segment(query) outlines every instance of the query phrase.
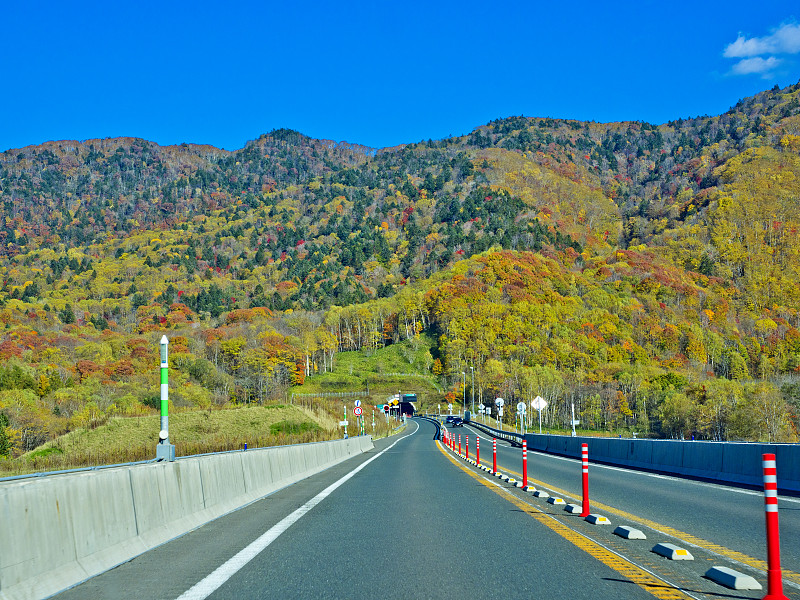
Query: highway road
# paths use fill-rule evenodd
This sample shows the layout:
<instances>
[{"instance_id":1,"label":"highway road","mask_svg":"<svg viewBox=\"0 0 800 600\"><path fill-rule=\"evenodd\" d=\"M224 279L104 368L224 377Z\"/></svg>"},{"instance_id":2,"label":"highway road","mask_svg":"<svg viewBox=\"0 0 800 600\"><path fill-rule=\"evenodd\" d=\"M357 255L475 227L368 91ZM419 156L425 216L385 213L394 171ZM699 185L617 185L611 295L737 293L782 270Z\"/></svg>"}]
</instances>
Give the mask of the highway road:
<instances>
[{"instance_id":1,"label":"highway road","mask_svg":"<svg viewBox=\"0 0 800 600\"><path fill-rule=\"evenodd\" d=\"M622 540L607 526L596 526L504 483L457 458L434 441L435 425L423 420L412 420L401 435L376 441L374 450L268 496L59 595L59 599L163 598L172 600L242 598L546 598L594 599L665 598L762 598L765 592L727 590L701 576L710 565L740 566L766 582L755 567L732 562L737 558L691 545L695 561L670 561L649 551L657 541L674 541L673 530L753 557L764 558L757 539L742 545L727 542L751 535L763 540L763 501L743 493L733 496L732 504L751 504L761 512L762 531L746 522L728 524L740 532L728 534L725 515L709 518L679 491L661 500L651 487L673 488L673 479L643 479L618 471L592 469L590 484L600 502L669 529L662 531L645 527L649 540ZM530 462L531 477L565 491L579 491L579 470L574 474L575 462L537 455ZM500 466L520 472L519 450L499 445ZM687 482L687 494L717 496L716 486ZM787 580L786 595L800 600L800 581ZM491 444L487 442L481 456L491 458ZM617 514L607 514L617 525L624 519ZM740 514L738 505L724 510ZM781 497L783 523L786 505ZM796 561L795 547L788 554Z\"/></svg>"},{"instance_id":2,"label":"highway road","mask_svg":"<svg viewBox=\"0 0 800 600\"><path fill-rule=\"evenodd\" d=\"M764 503L764 492L604 465L592 464L590 470L590 497L602 504L659 525L664 530L672 528L724 547L756 557L766 557ZM540 488L557 490L560 495L570 496L577 503L581 498L581 461L528 450L528 475ZM779 500L783 567L800 573L800 498L781 496ZM522 472L522 450L503 441L498 441L498 470ZM461 434L465 445L469 433L472 455L474 459L476 434L480 436L482 445L482 461L491 460L491 436L467 426L449 429L457 435Z\"/></svg>"}]
</instances>

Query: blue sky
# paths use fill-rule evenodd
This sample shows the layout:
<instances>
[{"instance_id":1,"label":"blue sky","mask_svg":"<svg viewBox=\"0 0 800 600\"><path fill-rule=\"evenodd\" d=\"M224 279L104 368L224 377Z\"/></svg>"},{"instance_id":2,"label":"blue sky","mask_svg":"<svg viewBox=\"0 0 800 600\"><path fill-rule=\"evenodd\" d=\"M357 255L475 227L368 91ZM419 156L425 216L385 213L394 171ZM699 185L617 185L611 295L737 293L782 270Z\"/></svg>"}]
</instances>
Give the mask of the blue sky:
<instances>
[{"instance_id":1,"label":"blue sky","mask_svg":"<svg viewBox=\"0 0 800 600\"><path fill-rule=\"evenodd\" d=\"M463 134L493 119L515 115L557 117L601 121L641 120L659 124L680 117L721 114L741 98L772 87L797 83L800 78L800 6L796 1L550 2L471 1L337 2L162 1L112 2L9 0L2 10L3 51L0 55L0 151L53 140L132 136L164 144L204 143L233 150L273 128L288 127L314 137L381 147Z\"/></svg>"}]
</instances>

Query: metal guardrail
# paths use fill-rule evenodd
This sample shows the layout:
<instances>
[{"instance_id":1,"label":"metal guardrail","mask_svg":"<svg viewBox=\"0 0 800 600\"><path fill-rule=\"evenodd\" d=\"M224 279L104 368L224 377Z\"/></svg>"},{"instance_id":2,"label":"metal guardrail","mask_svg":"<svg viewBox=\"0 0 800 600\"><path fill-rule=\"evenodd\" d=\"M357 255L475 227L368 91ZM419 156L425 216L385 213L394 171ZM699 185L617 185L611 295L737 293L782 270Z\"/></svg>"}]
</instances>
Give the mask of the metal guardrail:
<instances>
[{"instance_id":1,"label":"metal guardrail","mask_svg":"<svg viewBox=\"0 0 800 600\"><path fill-rule=\"evenodd\" d=\"M419 418L428 421L432 423L436 426L436 432L433 439L437 440L441 439L441 430L442 426L441 422L437 419L426 415L421 415L416 418Z\"/></svg>"},{"instance_id":2,"label":"metal guardrail","mask_svg":"<svg viewBox=\"0 0 800 600\"><path fill-rule=\"evenodd\" d=\"M47 471L0 478L0 483L29 479L76 473L131 466L161 462L165 462L155 458L140 461L102 465L56 471ZM321 441L301 443L297 444L289 444L277 446L269 446L245 447L240 449L178 456L174 459L177 461L193 458L252 451L281 447L302 446L315 444L319 444L335 440L325 440ZM361 434L348 437L361 437ZM366 433L362 435L370 435Z\"/></svg>"},{"instance_id":3,"label":"metal guardrail","mask_svg":"<svg viewBox=\"0 0 800 600\"><path fill-rule=\"evenodd\" d=\"M56 471L47 471L0 478L0 483L28 479L50 476L69 474L74 473L95 471L112 468L153 463L158 462L157 458L147 460L107 465L99 465L88 467L79 468Z\"/></svg>"},{"instance_id":4,"label":"metal guardrail","mask_svg":"<svg viewBox=\"0 0 800 600\"><path fill-rule=\"evenodd\" d=\"M521 446L522 442L526 437L522 434L503 430L490 427L484 424L470 420L465 423L497 438L507 441L513 445L517 446Z\"/></svg>"}]
</instances>

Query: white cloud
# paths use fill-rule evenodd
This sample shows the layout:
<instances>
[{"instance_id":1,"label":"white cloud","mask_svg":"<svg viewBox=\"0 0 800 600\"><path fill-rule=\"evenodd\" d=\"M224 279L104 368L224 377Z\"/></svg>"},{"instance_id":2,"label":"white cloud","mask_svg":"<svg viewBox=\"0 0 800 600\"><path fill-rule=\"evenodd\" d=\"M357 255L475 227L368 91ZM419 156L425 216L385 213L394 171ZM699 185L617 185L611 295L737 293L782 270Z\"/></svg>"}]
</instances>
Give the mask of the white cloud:
<instances>
[{"instance_id":1,"label":"white cloud","mask_svg":"<svg viewBox=\"0 0 800 600\"><path fill-rule=\"evenodd\" d=\"M793 54L800 53L800 24L784 24L767 36L761 37L755 37L748 39L740 33L736 40L725 48L723 55L728 58L742 58L753 57L768 54Z\"/></svg>"},{"instance_id":2,"label":"white cloud","mask_svg":"<svg viewBox=\"0 0 800 600\"><path fill-rule=\"evenodd\" d=\"M782 62L773 56L767 58L755 57L743 59L733 66L731 70L732 74L740 75L759 74L766 75Z\"/></svg>"}]
</instances>

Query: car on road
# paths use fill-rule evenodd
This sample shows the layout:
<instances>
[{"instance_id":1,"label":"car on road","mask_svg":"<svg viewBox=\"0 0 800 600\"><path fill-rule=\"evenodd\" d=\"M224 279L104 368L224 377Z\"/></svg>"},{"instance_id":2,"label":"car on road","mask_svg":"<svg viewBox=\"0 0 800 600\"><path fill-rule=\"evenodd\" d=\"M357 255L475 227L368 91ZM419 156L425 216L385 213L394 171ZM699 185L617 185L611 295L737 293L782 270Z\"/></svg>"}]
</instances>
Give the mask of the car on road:
<instances>
[{"instance_id":1,"label":"car on road","mask_svg":"<svg viewBox=\"0 0 800 600\"><path fill-rule=\"evenodd\" d=\"M463 426L464 422L462 418L460 417L454 417L452 423L453 426Z\"/></svg>"},{"instance_id":2,"label":"car on road","mask_svg":"<svg viewBox=\"0 0 800 600\"><path fill-rule=\"evenodd\" d=\"M455 417L452 415L448 415L446 418L445 423L448 424L452 424Z\"/></svg>"}]
</instances>

